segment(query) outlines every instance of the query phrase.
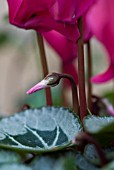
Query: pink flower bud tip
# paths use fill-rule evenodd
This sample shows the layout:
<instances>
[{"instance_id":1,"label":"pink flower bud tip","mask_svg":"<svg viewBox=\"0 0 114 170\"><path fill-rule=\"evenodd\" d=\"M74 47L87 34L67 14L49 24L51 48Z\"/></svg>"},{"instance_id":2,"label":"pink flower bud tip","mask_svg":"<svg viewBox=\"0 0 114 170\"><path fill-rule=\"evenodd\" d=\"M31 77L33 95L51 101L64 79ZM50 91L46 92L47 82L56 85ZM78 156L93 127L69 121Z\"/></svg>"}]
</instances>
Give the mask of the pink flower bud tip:
<instances>
[{"instance_id":1,"label":"pink flower bud tip","mask_svg":"<svg viewBox=\"0 0 114 170\"><path fill-rule=\"evenodd\" d=\"M43 89L47 87L47 81L45 80L43 80L37 84L27 91L27 94L31 94L35 92Z\"/></svg>"}]
</instances>

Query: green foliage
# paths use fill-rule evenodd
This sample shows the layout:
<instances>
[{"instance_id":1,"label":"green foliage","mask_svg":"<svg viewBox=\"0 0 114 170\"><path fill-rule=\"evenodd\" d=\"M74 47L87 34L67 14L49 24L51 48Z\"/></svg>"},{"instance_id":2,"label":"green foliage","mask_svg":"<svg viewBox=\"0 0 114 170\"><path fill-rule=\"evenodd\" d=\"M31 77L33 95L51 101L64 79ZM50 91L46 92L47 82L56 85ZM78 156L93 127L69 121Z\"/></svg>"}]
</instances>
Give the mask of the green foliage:
<instances>
[{"instance_id":1,"label":"green foliage","mask_svg":"<svg viewBox=\"0 0 114 170\"><path fill-rule=\"evenodd\" d=\"M100 162L99 157L95 148L94 145L87 145L85 148L84 152L84 156L85 156L87 160L96 165L100 165Z\"/></svg>"},{"instance_id":2,"label":"green foliage","mask_svg":"<svg viewBox=\"0 0 114 170\"><path fill-rule=\"evenodd\" d=\"M0 32L0 46L3 45L9 41L9 34L6 32Z\"/></svg>"},{"instance_id":3,"label":"green foliage","mask_svg":"<svg viewBox=\"0 0 114 170\"><path fill-rule=\"evenodd\" d=\"M21 158L20 155L14 152L9 151L7 150L8 151L2 150L0 150L0 166L1 164L5 164L8 163L6 164L11 163L17 163L21 162Z\"/></svg>"},{"instance_id":4,"label":"green foliage","mask_svg":"<svg viewBox=\"0 0 114 170\"><path fill-rule=\"evenodd\" d=\"M30 109L6 118L1 119L0 122L0 147L3 148L8 148L14 150L20 150L24 152L46 152L59 150L67 147L72 144L71 143L71 142L74 138L78 132L82 130L81 126L77 117L70 111L69 110L62 107L43 107L39 109Z\"/></svg>"},{"instance_id":5,"label":"green foliage","mask_svg":"<svg viewBox=\"0 0 114 170\"><path fill-rule=\"evenodd\" d=\"M10 150L0 150L0 170L32 170L31 168L26 166L27 165L22 164L22 159L20 155L18 153L9 151Z\"/></svg>"},{"instance_id":6,"label":"green foliage","mask_svg":"<svg viewBox=\"0 0 114 170\"><path fill-rule=\"evenodd\" d=\"M99 170L99 168L94 165L93 165L88 161L87 160L83 155L78 152L62 152L61 154L55 153L55 154L38 157L32 162L32 166L30 166L34 169L32 170L37 170L39 168L41 170L70 170Z\"/></svg>"},{"instance_id":7,"label":"green foliage","mask_svg":"<svg viewBox=\"0 0 114 170\"><path fill-rule=\"evenodd\" d=\"M92 116L88 116L84 119L84 123L85 131L89 133L99 141L102 145L106 145L113 140L114 140L114 117L104 117Z\"/></svg>"},{"instance_id":8,"label":"green foliage","mask_svg":"<svg viewBox=\"0 0 114 170\"><path fill-rule=\"evenodd\" d=\"M80 170L99 170L101 169L97 167L86 159L83 155L79 154L76 155L76 159L75 162L76 160L76 165L79 169Z\"/></svg>"},{"instance_id":9,"label":"green foliage","mask_svg":"<svg viewBox=\"0 0 114 170\"><path fill-rule=\"evenodd\" d=\"M52 155L48 155L39 157L35 157L37 158L32 162L32 166L30 166L34 169L32 170L37 170L39 168L41 170L53 170L51 169L56 170L76 170L75 165L75 154L71 152L67 153L63 153L61 156L60 152L58 155L58 153L53 155L52 153Z\"/></svg>"},{"instance_id":10,"label":"green foliage","mask_svg":"<svg viewBox=\"0 0 114 170\"><path fill-rule=\"evenodd\" d=\"M103 170L114 170L114 161L113 161L107 165L106 166L101 169Z\"/></svg>"},{"instance_id":11,"label":"green foliage","mask_svg":"<svg viewBox=\"0 0 114 170\"><path fill-rule=\"evenodd\" d=\"M68 109L61 107L42 107L38 109L29 109L8 117L0 119L0 148L9 149L15 151L1 150L0 153L0 170L5 170L9 169L16 170L62 170L108 170L106 169L112 170L114 165L113 161L114 157L114 148L105 148L104 151L106 157L109 162L106 166L100 168L101 162L99 156L96 149L93 145L87 145L83 153L81 153L77 150L78 146L78 143L73 144L74 139L78 134L78 133L83 131L79 118L73 112ZM114 132L114 117L103 117L88 115L84 120L84 130L90 134L103 146L114 140L113 134ZM19 154L15 152L17 150Z\"/></svg>"},{"instance_id":12,"label":"green foliage","mask_svg":"<svg viewBox=\"0 0 114 170\"><path fill-rule=\"evenodd\" d=\"M27 165L19 164L7 164L3 165L0 165L0 170L33 170L31 168L26 166Z\"/></svg>"}]
</instances>

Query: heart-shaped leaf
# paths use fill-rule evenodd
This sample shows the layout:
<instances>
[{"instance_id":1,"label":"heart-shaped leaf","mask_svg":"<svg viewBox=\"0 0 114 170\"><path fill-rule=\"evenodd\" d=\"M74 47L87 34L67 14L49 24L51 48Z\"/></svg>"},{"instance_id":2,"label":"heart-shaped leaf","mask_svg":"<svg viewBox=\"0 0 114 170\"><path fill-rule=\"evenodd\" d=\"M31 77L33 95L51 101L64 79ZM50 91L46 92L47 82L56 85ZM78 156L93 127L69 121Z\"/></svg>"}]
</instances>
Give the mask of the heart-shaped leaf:
<instances>
[{"instance_id":1,"label":"heart-shaped leaf","mask_svg":"<svg viewBox=\"0 0 114 170\"><path fill-rule=\"evenodd\" d=\"M74 138L78 132L82 130L78 117L77 117L70 111L69 110L62 107L43 107L39 109L30 109L14 115L7 118L4 118L0 120L0 147L19 150L26 152L46 152L59 150L67 147L72 144L71 143L71 142Z\"/></svg>"},{"instance_id":2,"label":"heart-shaped leaf","mask_svg":"<svg viewBox=\"0 0 114 170\"><path fill-rule=\"evenodd\" d=\"M21 162L21 158L20 155L14 152L9 151L7 150L8 151L2 150L0 150L0 164L13 163Z\"/></svg>"},{"instance_id":3,"label":"heart-shaped leaf","mask_svg":"<svg viewBox=\"0 0 114 170\"><path fill-rule=\"evenodd\" d=\"M85 148L84 152L84 156L85 156L87 160L94 164L99 165L100 165L100 162L99 157L94 145L87 145Z\"/></svg>"},{"instance_id":4,"label":"heart-shaped leaf","mask_svg":"<svg viewBox=\"0 0 114 170\"><path fill-rule=\"evenodd\" d=\"M100 170L114 170L114 161L111 162L107 165Z\"/></svg>"},{"instance_id":5,"label":"heart-shaped leaf","mask_svg":"<svg viewBox=\"0 0 114 170\"><path fill-rule=\"evenodd\" d=\"M77 152L68 152L66 153L58 154L58 153L53 155L49 155L38 157L32 162L31 167L34 169L32 170L37 170L39 166L40 168L40 170L53 170L51 169L56 170L99 170L101 169L91 163L81 154Z\"/></svg>"},{"instance_id":6,"label":"heart-shaped leaf","mask_svg":"<svg viewBox=\"0 0 114 170\"><path fill-rule=\"evenodd\" d=\"M0 170L31 170L33 169L29 167L22 164L3 164L5 165L0 165Z\"/></svg>"},{"instance_id":7,"label":"heart-shaped leaf","mask_svg":"<svg viewBox=\"0 0 114 170\"><path fill-rule=\"evenodd\" d=\"M78 170L76 169L75 160L75 154L72 152L67 152L69 153L64 153L60 155L61 154L56 153L58 154L43 156L39 157L35 157L37 158L32 162L31 167L34 169L32 170L37 170L40 166L40 170Z\"/></svg>"},{"instance_id":8,"label":"heart-shaped leaf","mask_svg":"<svg viewBox=\"0 0 114 170\"><path fill-rule=\"evenodd\" d=\"M96 150L94 145L87 145L85 148L84 152L84 156L85 156L87 160L93 164L98 165L100 166L101 162L98 154ZM112 161L114 158L114 147L107 147L109 148L104 148L103 150L106 157L108 161Z\"/></svg>"},{"instance_id":9,"label":"heart-shaped leaf","mask_svg":"<svg viewBox=\"0 0 114 170\"><path fill-rule=\"evenodd\" d=\"M18 153L7 150L0 150L0 170L33 170L27 166L26 166L23 164L22 163L26 157L27 158L28 157L29 159L30 155L30 154L23 155L22 157ZM23 156L24 159L22 159Z\"/></svg>"},{"instance_id":10,"label":"heart-shaped leaf","mask_svg":"<svg viewBox=\"0 0 114 170\"><path fill-rule=\"evenodd\" d=\"M79 154L77 154L75 160L76 158L76 163L77 167L81 170L99 170L101 169L97 167L88 161L83 155Z\"/></svg>"},{"instance_id":11,"label":"heart-shaped leaf","mask_svg":"<svg viewBox=\"0 0 114 170\"><path fill-rule=\"evenodd\" d=\"M85 131L86 131L93 135L102 145L106 145L107 143L112 141L113 139L114 141L114 117L104 117L92 116L88 116L84 119L84 123Z\"/></svg>"}]
</instances>

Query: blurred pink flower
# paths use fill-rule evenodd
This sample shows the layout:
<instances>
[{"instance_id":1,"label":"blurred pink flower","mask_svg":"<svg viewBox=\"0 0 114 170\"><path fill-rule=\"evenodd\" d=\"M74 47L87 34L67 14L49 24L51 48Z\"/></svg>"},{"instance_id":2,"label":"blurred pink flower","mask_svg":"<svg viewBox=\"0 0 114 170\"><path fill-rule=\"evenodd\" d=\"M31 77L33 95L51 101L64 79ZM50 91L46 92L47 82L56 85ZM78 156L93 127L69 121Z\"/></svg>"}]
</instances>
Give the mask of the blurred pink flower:
<instances>
[{"instance_id":1,"label":"blurred pink flower","mask_svg":"<svg viewBox=\"0 0 114 170\"><path fill-rule=\"evenodd\" d=\"M73 65L73 63L77 57L77 44L75 43L73 43L67 40L64 36L59 33L55 31L51 31L47 33L44 33L43 35L44 37L49 44L50 44L60 57L62 61L62 65L63 71L62 69L63 73L64 73L72 75L75 80L76 84L78 82L78 78L76 68L74 63Z\"/></svg>"},{"instance_id":2,"label":"blurred pink flower","mask_svg":"<svg viewBox=\"0 0 114 170\"><path fill-rule=\"evenodd\" d=\"M29 0L6 0L8 1L9 13L9 17L10 23L17 26L21 28L28 29L33 29L40 33L45 32L47 32L51 30L55 30L59 32L65 36L69 39L75 42L76 42L79 37L79 32L77 26L77 21L76 21L73 23L67 23L59 22L55 20L53 14L52 16L51 10L57 1L53 0L42 0L44 1L36 0L33 1ZM69 9L66 10L69 11ZM55 12L56 14L56 11Z\"/></svg>"},{"instance_id":3,"label":"blurred pink flower","mask_svg":"<svg viewBox=\"0 0 114 170\"><path fill-rule=\"evenodd\" d=\"M87 42L92 38L93 34L89 25L87 22L87 17L86 17L88 12L86 12L83 16L83 39L85 44Z\"/></svg>"},{"instance_id":4,"label":"blurred pink flower","mask_svg":"<svg viewBox=\"0 0 114 170\"><path fill-rule=\"evenodd\" d=\"M92 4L93 6L93 3L97 0L67 0L67 3L66 0L56 0L56 3L54 3L50 11L56 20L66 22L72 22L72 23L76 21Z\"/></svg>"},{"instance_id":5,"label":"blurred pink flower","mask_svg":"<svg viewBox=\"0 0 114 170\"><path fill-rule=\"evenodd\" d=\"M110 61L108 69L103 73L99 75L95 76L92 78L92 82L98 83L102 83L107 81L113 78L114 78L114 0L108 0L110 1L104 0L98 0L90 9L87 13L86 16L86 23L89 28L90 32L104 45L108 53L109 63Z\"/></svg>"}]
</instances>

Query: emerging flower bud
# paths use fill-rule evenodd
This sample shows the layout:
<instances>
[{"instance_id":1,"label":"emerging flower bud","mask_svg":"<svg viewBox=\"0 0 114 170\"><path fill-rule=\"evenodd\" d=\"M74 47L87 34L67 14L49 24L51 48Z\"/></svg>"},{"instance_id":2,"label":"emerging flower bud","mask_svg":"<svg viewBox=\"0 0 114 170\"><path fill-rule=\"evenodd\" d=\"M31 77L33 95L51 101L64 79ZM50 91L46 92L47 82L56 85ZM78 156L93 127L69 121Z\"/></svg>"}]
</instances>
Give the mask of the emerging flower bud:
<instances>
[{"instance_id":1,"label":"emerging flower bud","mask_svg":"<svg viewBox=\"0 0 114 170\"><path fill-rule=\"evenodd\" d=\"M29 90L28 89L27 94L31 94L35 92L43 89L48 87L52 87L58 85L61 78L60 74L58 73L51 73L53 74L48 74L44 79L34 86Z\"/></svg>"}]
</instances>

